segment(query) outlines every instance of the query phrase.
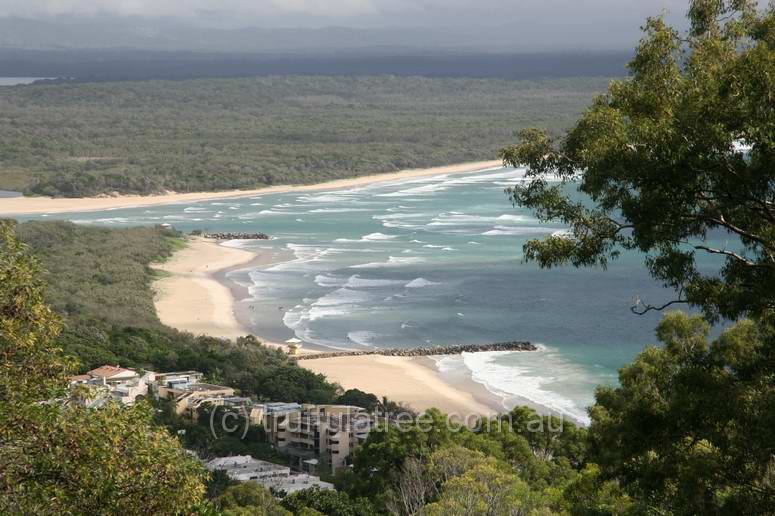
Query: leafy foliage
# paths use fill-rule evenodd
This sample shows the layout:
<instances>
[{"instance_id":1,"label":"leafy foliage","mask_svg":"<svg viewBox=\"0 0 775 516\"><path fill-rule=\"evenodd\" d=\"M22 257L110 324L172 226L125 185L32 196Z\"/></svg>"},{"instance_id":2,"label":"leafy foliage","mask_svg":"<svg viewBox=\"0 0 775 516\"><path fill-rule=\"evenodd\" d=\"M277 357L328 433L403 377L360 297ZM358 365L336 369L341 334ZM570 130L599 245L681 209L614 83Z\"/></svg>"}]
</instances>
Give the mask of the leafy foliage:
<instances>
[{"instance_id":1,"label":"leafy foliage","mask_svg":"<svg viewBox=\"0 0 775 516\"><path fill-rule=\"evenodd\" d=\"M772 315L775 304L775 115L775 6L758 13L753 1L694 0L690 10L691 31L685 39L660 18L648 19L644 36L630 65L631 78L611 83L606 95L600 96L562 140L536 129L521 131L521 143L500 151L505 163L528 166L532 181L509 189L515 203L534 209L541 220L557 220L569 225L571 233L525 243L525 256L546 267L569 263L577 266L604 265L624 248L650 253L647 263L652 276L679 292L676 301L701 307L708 318ZM720 258L721 270L703 271L697 266L697 253L709 253ZM562 189L573 184L592 200L592 206L570 199ZM558 174L562 184L549 182L547 174ZM642 303L638 311L661 308ZM710 244L709 239L726 240L727 244Z\"/></svg>"},{"instance_id":2,"label":"leafy foliage","mask_svg":"<svg viewBox=\"0 0 775 516\"><path fill-rule=\"evenodd\" d=\"M170 230L146 227L114 229L81 226L65 221L29 221L16 226L17 237L33 248L36 255L45 266L44 278L49 285L46 301L70 322L83 322L114 326L159 327L159 322L153 303L153 293L150 287L153 275L149 267L152 262L163 260L185 244L178 234Z\"/></svg>"},{"instance_id":3,"label":"leafy foliage","mask_svg":"<svg viewBox=\"0 0 775 516\"><path fill-rule=\"evenodd\" d=\"M289 510L294 514L300 514L310 509L326 515L337 516L370 516L376 514L369 501L361 498L356 500L351 499L347 493L330 490L322 490L318 488L310 488L287 495L281 502L282 506Z\"/></svg>"},{"instance_id":4,"label":"leafy foliage","mask_svg":"<svg viewBox=\"0 0 775 516\"><path fill-rule=\"evenodd\" d=\"M335 402L336 404L356 406L366 409L368 411L374 411L380 403L380 400L373 394L362 391L358 389L349 389L336 398Z\"/></svg>"},{"instance_id":5,"label":"leafy foliage","mask_svg":"<svg viewBox=\"0 0 775 516\"><path fill-rule=\"evenodd\" d=\"M511 514L509 507L521 514L536 510L563 512L566 505L563 489L577 479L584 460L583 446L577 449L574 444L586 441L584 431L569 422L552 421L552 426L545 425L547 419L526 407L517 407L513 413L483 423L479 429L474 430L449 422L444 414L432 409L411 422L404 423L398 427L387 425L372 431L363 447L356 453L353 472L340 479L340 485L352 496L365 496L379 508L394 514L439 513L466 514ZM560 450L577 450L577 464L572 464ZM551 443L556 454L550 453L546 443ZM529 440L524 436L528 433L536 434Z\"/></svg>"},{"instance_id":6,"label":"leafy foliage","mask_svg":"<svg viewBox=\"0 0 775 516\"><path fill-rule=\"evenodd\" d=\"M25 245L19 243L12 231L12 224L0 222L0 399L0 497L0 512L7 514L72 514L76 513L133 514L190 512L202 501L204 472L200 465L183 451L178 442L164 430L152 425L150 409L142 403L129 409L110 403L93 411L51 397L65 394L68 363L53 342L60 329L59 319L44 303L44 288L40 278L39 265Z\"/></svg>"},{"instance_id":7,"label":"leafy foliage","mask_svg":"<svg viewBox=\"0 0 775 516\"><path fill-rule=\"evenodd\" d=\"M775 499L775 442L771 430L775 421L775 335L773 328L748 321L740 322L711 343L707 342L709 327L700 317L675 312L667 315L656 331L663 347L649 347L631 364L620 371L620 388L599 388L592 412L593 423L590 431L592 450L590 459L599 464L604 477L619 479L640 502L657 505L674 514L764 514L769 512Z\"/></svg>"},{"instance_id":8,"label":"leafy foliage","mask_svg":"<svg viewBox=\"0 0 775 516\"><path fill-rule=\"evenodd\" d=\"M217 498L216 503L224 516L291 516L290 512L286 511L273 497L269 490L255 482L250 481L230 486Z\"/></svg>"},{"instance_id":9,"label":"leafy foliage","mask_svg":"<svg viewBox=\"0 0 775 516\"><path fill-rule=\"evenodd\" d=\"M635 312L664 308L678 302L702 308L705 317L668 313L656 331L661 346L650 347L620 371L620 387L600 387L590 412L593 422L588 434L586 462L580 476L565 487L565 497L573 514L595 514L599 511L677 514L771 514L775 496L775 440L770 431L775 411L775 297L775 130L775 81L775 5L759 11L754 1L694 0L689 11L691 29L685 38L657 17L646 22L645 35L630 66L632 78L612 83L607 94L598 98L566 136L558 141L545 131L523 130L521 143L501 151L506 163L528 165L531 182L509 189L514 202L534 209L541 220L561 220L570 227L570 234L527 242L524 254L546 268L569 263L576 266L605 265L624 248L650 253L646 263L654 277L679 292L676 300L663 306L641 305ZM710 324L723 318L738 321L709 343ZM718 268L699 270L698 252L719 256ZM565 193L575 185L590 201L577 202ZM548 173L559 174L560 184L549 181ZM724 246L711 245L713 240L728 240Z\"/></svg>"}]
</instances>

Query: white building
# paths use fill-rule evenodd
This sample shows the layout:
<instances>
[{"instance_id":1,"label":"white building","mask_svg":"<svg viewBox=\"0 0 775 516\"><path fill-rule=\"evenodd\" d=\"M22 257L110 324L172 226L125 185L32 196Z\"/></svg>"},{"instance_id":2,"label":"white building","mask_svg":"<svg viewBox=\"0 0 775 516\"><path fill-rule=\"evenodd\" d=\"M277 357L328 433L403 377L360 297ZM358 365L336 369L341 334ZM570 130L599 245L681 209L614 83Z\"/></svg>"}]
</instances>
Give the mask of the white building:
<instances>
[{"instance_id":1,"label":"white building","mask_svg":"<svg viewBox=\"0 0 775 516\"><path fill-rule=\"evenodd\" d=\"M209 471L221 470L226 472L230 479L243 482L252 480L261 482L273 477L287 477L291 475L289 467L255 459L250 456L230 456L213 459L204 465Z\"/></svg>"},{"instance_id":2,"label":"white building","mask_svg":"<svg viewBox=\"0 0 775 516\"><path fill-rule=\"evenodd\" d=\"M144 397L148 395L150 385L155 382L156 374L151 371L138 371L118 366L105 365L87 372L86 374L70 377L71 385L82 385L92 388L95 392L95 398L102 396L107 393L114 399L124 404L129 405L133 404L140 395Z\"/></svg>"},{"instance_id":3,"label":"white building","mask_svg":"<svg viewBox=\"0 0 775 516\"><path fill-rule=\"evenodd\" d=\"M223 470L231 480L243 482L248 481L254 481L263 486L276 492L282 491L288 493L314 487L322 489L334 489L332 484L322 481L318 477L306 474L292 474L289 467L255 459L250 456L232 456L216 458L204 464L209 471Z\"/></svg>"}]
</instances>

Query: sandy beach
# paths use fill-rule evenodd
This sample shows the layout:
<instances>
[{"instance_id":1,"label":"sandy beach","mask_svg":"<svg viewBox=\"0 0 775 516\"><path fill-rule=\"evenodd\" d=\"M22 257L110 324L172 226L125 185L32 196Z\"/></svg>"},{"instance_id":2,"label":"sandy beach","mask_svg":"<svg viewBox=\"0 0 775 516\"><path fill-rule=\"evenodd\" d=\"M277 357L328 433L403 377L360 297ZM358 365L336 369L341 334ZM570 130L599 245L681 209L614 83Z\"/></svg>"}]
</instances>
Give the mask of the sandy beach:
<instances>
[{"instance_id":1,"label":"sandy beach","mask_svg":"<svg viewBox=\"0 0 775 516\"><path fill-rule=\"evenodd\" d=\"M355 187L377 183L453 173L470 172L501 166L503 161L495 160L459 164L370 175L307 185L281 185L252 190L236 190L216 192L172 193L161 195L142 196L132 195L109 197L85 198L14 197L0 199L0 215L54 213L93 211L120 208L126 208L164 204L191 202L295 191L311 191Z\"/></svg>"},{"instance_id":2,"label":"sandy beach","mask_svg":"<svg viewBox=\"0 0 775 516\"><path fill-rule=\"evenodd\" d=\"M454 416L461 421L468 417L483 415L491 415L503 411L500 400L481 385L468 378L448 378L441 376L430 357L404 357L369 355L304 360L299 361L299 365L315 372L323 374L331 381L339 383L345 389L355 388L407 404L418 412L434 407Z\"/></svg>"},{"instance_id":3,"label":"sandy beach","mask_svg":"<svg viewBox=\"0 0 775 516\"><path fill-rule=\"evenodd\" d=\"M187 247L175 253L171 259L154 267L166 274L154 283L156 310L163 324L198 335L206 335L231 339L253 333L238 302L244 296L243 287L228 279L227 274L232 270L264 266L284 259L272 253L258 253L222 245L218 241L202 238L190 238ZM467 376L441 375L430 357L354 356L299 361L300 366L321 374L345 388L356 388L403 403L418 411L434 407L460 418L494 414L503 411L501 399ZM5 199L2 208L7 209L7 203L13 201L27 210L60 211L98 209L210 199L286 191L342 188L431 175L472 171L499 166L501 162L485 162L364 177L306 186L275 187L252 191L165 195L150 197L128 197L89 199ZM267 341L257 334L258 339L271 346L283 345Z\"/></svg>"},{"instance_id":4,"label":"sandy beach","mask_svg":"<svg viewBox=\"0 0 775 516\"><path fill-rule=\"evenodd\" d=\"M215 241L201 238L191 238L187 247L175 253L171 259L163 263L154 265L154 268L166 273L162 278L154 282L153 287L156 293L155 304L159 318L164 324L198 335L206 335L230 339L249 334L250 330L242 326L237 320L234 314L234 306L235 300L230 289L215 277L223 270L261 260L261 255L239 249L222 246ZM265 256L266 261L271 260L271 256Z\"/></svg>"},{"instance_id":5,"label":"sandy beach","mask_svg":"<svg viewBox=\"0 0 775 516\"><path fill-rule=\"evenodd\" d=\"M153 266L166 274L152 285L156 293L155 304L160 320L165 324L194 334L233 339L253 332L241 323L235 313L237 301L234 286L229 284L225 273L236 268L257 267L275 262L278 258L270 253L263 254L220 245L215 239L191 238L185 248L176 252L171 259ZM301 366L321 374L345 388L356 388L403 403L418 411L434 407L462 418L471 415L490 415L502 410L498 399L482 386L467 378L447 378L441 376L430 357L355 356L298 361ZM258 337L265 345L282 346Z\"/></svg>"}]
</instances>

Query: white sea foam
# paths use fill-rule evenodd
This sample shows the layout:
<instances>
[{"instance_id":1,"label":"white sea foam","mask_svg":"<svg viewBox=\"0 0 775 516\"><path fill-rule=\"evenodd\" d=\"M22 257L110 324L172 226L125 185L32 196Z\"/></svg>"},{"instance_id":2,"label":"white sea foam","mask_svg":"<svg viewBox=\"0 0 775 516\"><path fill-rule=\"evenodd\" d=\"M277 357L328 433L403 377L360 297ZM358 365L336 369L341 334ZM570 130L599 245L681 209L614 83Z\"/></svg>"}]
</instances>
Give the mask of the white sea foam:
<instances>
[{"instance_id":1,"label":"white sea foam","mask_svg":"<svg viewBox=\"0 0 775 516\"><path fill-rule=\"evenodd\" d=\"M363 304L372 300L372 295L364 291L342 287L320 298L311 305L314 307L335 306L348 305Z\"/></svg>"},{"instance_id":2,"label":"white sea foam","mask_svg":"<svg viewBox=\"0 0 775 516\"><path fill-rule=\"evenodd\" d=\"M268 216L283 215L294 214L290 212L279 211L271 209L265 209L257 212L244 213L237 215L237 218L243 220L251 220Z\"/></svg>"},{"instance_id":3,"label":"white sea foam","mask_svg":"<svg viewBox=\"0 0 775 516\"><path fill-rule=\"evenodd\" d=\"M546 234L550 232L549 228L537 226L509 226L497 225L491 230L481 233L484 236L517 236L539 234Z\"/></svg>"},{"instance_id":4,"label":"white sea foam","mask_svg":"<svg viewBox=\"0 0 775 516\"><path fill-rule=\"evenodd\" d=\"M122 224L132 222L132 219L125 217L114 217L110 218L100 218L92 220L90 219L76 219L72 220L73 223L80 224Z\"/></svg>"},{"instance_id":5,"label":"white sea foam","mask_svg":"<svg viewBox=\"0 0 775 516\"><path fill-rule=\"evenodd\" d=\"M372 210L365 208L320 208L314 209L309 211L309 213L339 213L360 212L366 212Z\"/></svg>"},{"instance_id":6,"label":"white sea foam","mask_svg":"<svg viewBox=\"0 0 775 516\"><path fill-rule=\"evenodd\" d=\"M506 399L520 397L586 424L590 423L585 408L592 403L592 393L598 380L581 366L563 357L557 349L541 346L537 352L497 352L463 353L462 360L474 379L495 394Z\"/></svg>"},{"instance_id":7,"label":"white sea foam","mask_svg":"<svg viewBox=\"0 0 775 516\"><path fill-rule=\"evenodd\" d=\"M397 285L403 284L404 282L400 280L378 279L372 279L362 278L358 275L352 275L343 286L354 289L358 288L381 287Z\"/></svg>"},{"instance_id":8,"label":"white sea foam","mask_svg":"<svg viewBox=\"0 0 775 516\"><path fill-rule=\"evenodd\" d=\"M339 287L344 286L347 280L343 278L338 277L324 274L316 275L314 280L317 285L323 287Z\"/></svg>"},{"instance_id":9,"label":"white sea foam","mask_svg":"<svg viewBox=\"0 0 775 516\"><path fill-rule=\"evenodd\" d=\"M352 239L340 238L335 240L335 242L345 243L360 242L382 242L392 240L398 237L398 235L390 235L377 232L362 236L360 239Z\"/></svg>"},{"instance_id":10,"label":"white sea foam","mask_svg":"<svg viewBox=\"0 0 775 516\"><path fill-rule=\"evenodd\" d=\"M525 215L504 214L497 217L497 220L502 221L524 222L528 222L532 223L537 222L535 218Z\"/></svg>"},{"instance_id":11,"label":"white sea foam","mask_svg":"<svg viewBox=\"0 0 775 516\"><path fill-rule=\"evenodd\" d=\"M430 281L421 277L413 280L409 282L405 285L405 288L421 288L430 286L439 285L439 283Z\"/></svg>"},{"instance_id":12,"label":"white sea foam","mask_svg":"<svg viewBox=\"0 0 775 516\"><path fill-rule=\"evenodd\" d=\"M404 266L421 263L425 261L425 259L420 257L400 257L390 256L387 262L373 262L350 266L354 269L372 269Z\"/></svg>"},{"instance_id":13,"label":"white sea foam","mask_svg":"<svg viewBox=\"0 0 775 516\"><path fill-rule=\"evenodd\" d=\"M428 213L389 213L387 214L374 215L372 218L376 220L389 220L412 219L418 219L423 220L432 215Z\"/></svg>"},{"instance_id":14,"label":"white sea foam","mask_svg":"<svg viewBox=\"0 0 775 516\"><path fill-rule=\"evenodd\" d=\"M309 203L343 203L351 200L344 191L342 192L336 192L311 195L304 195L300 196L296 199L298 202Z\"/></svg>"},{"instance_id":15,"label":"white sea foam","mask_svg":"<svg viewBox=\"0 0 775 516\"><path fill-rule=\"evenodd\" d=\"M391 240L397 238L398 235L391 235L385 234L378 232L373 233L363 236L362 239L364 241L378 241Z\"/></svg>"},{"instance_id":16,"label":"white sea foam","mask_svg":"<svg viewBox=\"0 0 775 516\"><path fill-rule=\"evenodd\" d=\"M378 194L377 197L402 197L402 198L414 196L428 196L440 191L446 190L447 186L443 183L439 184L432 184L411 188L405 189L390 193Z\"/></svg>"}]
</instances>

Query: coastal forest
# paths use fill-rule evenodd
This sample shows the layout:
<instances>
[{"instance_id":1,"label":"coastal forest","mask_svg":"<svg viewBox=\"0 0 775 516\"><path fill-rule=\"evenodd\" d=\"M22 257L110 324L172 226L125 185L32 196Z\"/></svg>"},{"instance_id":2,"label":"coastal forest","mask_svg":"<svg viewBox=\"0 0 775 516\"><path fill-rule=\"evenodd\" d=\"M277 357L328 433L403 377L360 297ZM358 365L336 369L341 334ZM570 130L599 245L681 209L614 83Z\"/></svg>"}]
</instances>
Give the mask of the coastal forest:
<instances>
[{"instance_id":1,"label":"coastal forest","mask_svg":"<svg viewBox=\"0 0 775 516\"><path fill-rule=\"evenodd\" d=\"M158 408L142 402L127 408L112 403L95 410L50 403L66 395L68 373L105 361L121 361L123 365L195 368L250 395L299 400L374 399L365 393L342 393L320 376L302 371L285 357L248 337L234 342L190 336L164 327L152 312L150 284L155 274L149 266L183 244L176 233L156 228L122 230L87 228L59 222L0 223L0 514L148 514L356 516L385 515L442 516L773 515L775 507L775 237L775 6L759 10L757 1L692 0L686 32L680 32L658 17L649 19L625 80L613 82L563 135L550 127L524 130L499 152L506 163L528 167L527 180L508 189L514 203L531 208L541 221L561 221L569 230L524 244L525 260L541 267L604 267L624 249L640 250L652 279L674 289L676 298L660 307L639 303L634 312L663 312L653 342L619 372L618 385L598 387L587 428L518 406L478 428L453 428L443 413L430 409L417 420L386 424L372 431L350 468L334 479L337 491L305 490L277 498L256 483L233 484L207 474L184 449L171 421L160 421ZM700 252L720 258L716 270L699 269L696 260ZM707 238L712 231L726 234L727 244L713 248ZM566 195L571 187L589 196L583 204ZM40 145L53 147L64 142L51 139Z\"/></svg>"},{"instance_id":2,"label":"coastal forest","mask_svg":"<svg viewBox=\"0 0 775 516\"><path fill-rule=\"evenodd\" d=\"M303 184L405 169L493 159L498 149L512 142L514 130L536 125L549 127L558 132L570 126L595 94L606 90L607 78L578 78L524 81L493 79L440 78L384 76L272 76L248 78L96 83L40 84L0 88L0 189L22 191L27 194L63 197L84 197L108 194L146 194L259 188L275 184Z\"/></svg>"}]
</instances>

